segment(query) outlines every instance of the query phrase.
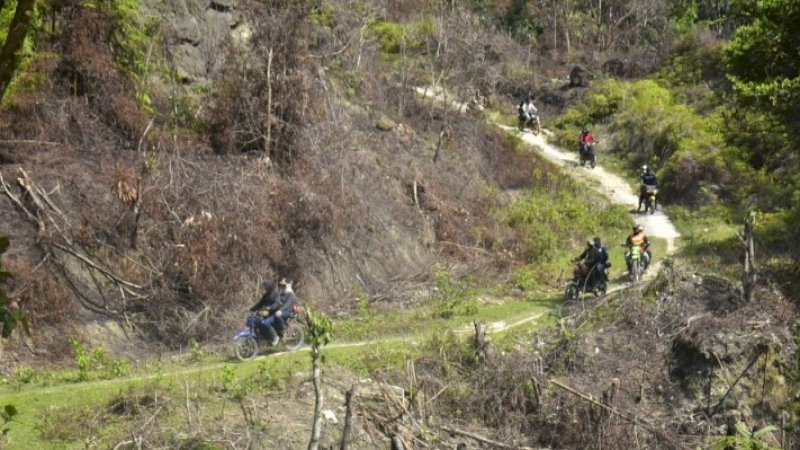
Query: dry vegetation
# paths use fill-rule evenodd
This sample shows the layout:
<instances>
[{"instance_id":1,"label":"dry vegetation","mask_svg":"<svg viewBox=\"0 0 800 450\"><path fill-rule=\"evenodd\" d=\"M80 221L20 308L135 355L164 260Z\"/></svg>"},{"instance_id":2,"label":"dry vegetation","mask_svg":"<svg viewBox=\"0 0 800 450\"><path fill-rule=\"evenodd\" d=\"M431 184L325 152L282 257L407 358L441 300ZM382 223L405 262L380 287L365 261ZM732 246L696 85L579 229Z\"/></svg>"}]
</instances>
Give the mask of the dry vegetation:
<instances>
[{"instance_id":1,"label":"dry vegetation","mask_svg":"<svg viewBox=\"0 0 800 450\"><path fill-rule=\"evenodd\" d=\"M443 58L434 58L432 41L403 68L392 67L373 39L356 47L357 36L349 36L347 50L329 57L342 47L337 33L357 33L360 28L309 29L309 7L277 2L243 6L250 23L257 24L249 50L228 41L221 80L207 93L191 94L178 86L152 89L153 120L135 97L140 88L103 40L114 20L107 12L68 2L52 16L57 25L46 43L53 51L33 62L25 76L41 81L30 91L17 93L0 115L0 171L5 179L0 204L5 219L0 232L12 238L7 263L16 276L11 293L30 314L36 348L63 350L65 342L55 337L80 333L82 320L118 320L140 336L174 346L193 340L222 339L218 331L235 327L244 308L257 297L258 281L266 277L287 276L294 279L302 297L322 308L354 309L356 292L403 304L414 296L409 292L398 295L395 285L427 282L436 263L459 264L460 271L494 275L514 262L515 232L494 218L491 192L529 187L532 161L478 117L463 117L414 96L408 87L444 77L461 90L475 77L492 91L501 78L472 54L488 38L512 48L513 43L482 29L466 43L453 38L469 15L450 15L438 45ZM176 93L209 105L189 114L176 108ZM389 131L378 131L374 125L384 115L399 125ZM346 98L347 82L357 82L357 97ZM336 17L344 24L357 21L357 15Z\"/></svg>"}]
</instances>

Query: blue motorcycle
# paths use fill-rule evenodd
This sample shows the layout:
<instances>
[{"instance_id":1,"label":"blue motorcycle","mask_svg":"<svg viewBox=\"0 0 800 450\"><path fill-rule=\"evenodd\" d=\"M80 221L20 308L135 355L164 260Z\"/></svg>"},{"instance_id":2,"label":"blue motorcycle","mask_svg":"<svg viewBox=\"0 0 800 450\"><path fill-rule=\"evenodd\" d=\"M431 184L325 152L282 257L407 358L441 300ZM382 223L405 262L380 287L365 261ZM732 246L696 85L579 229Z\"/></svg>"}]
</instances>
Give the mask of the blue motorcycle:
<instances>
[{"instance_id":1,"label":"blue motorcycle","mask_svg":"<svg viewBox=\"0 0 800 450\"><path fill-rule=\"evenodd\" d=\"M259 326L266 318L259 315L255 312L249 312L246 319L247 328L237 333L234 338L234 352L237 358L243 361L253 359L258 355L260 347L264 345L270 346L268 339L259 331ZM295 315L287 318L285 328L278 345L283 345L287 351L293 351L299 349L304 343L305 338L303 329L297 320Z\"/></svg>"}]
</instances>

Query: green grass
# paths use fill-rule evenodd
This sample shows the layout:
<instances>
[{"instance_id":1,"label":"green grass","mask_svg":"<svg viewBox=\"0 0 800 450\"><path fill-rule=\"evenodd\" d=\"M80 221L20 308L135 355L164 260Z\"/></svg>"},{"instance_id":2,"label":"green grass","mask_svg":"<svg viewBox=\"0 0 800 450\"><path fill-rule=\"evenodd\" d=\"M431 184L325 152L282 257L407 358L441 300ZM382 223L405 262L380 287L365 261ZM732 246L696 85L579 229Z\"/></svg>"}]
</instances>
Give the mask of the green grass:
<instances>
[{"instance_id":1,"label":"green grass","mask_svg":"<svg viewBox=\"0 0 800 450\"><path fill-rule=\"evenodd\" d=\"M555 301L552 297L541 300L520 299L480 300L483 295L477 294L474 300L476 308L472 314L460 314L450 318L445 318L438 315L435 305L431 303L405 310L391 310L388 306L364 315L357 315L349 319L338 321L334 324L334 337L337 342L350 342L381 338L425 337L446 330L462 327L470 324L474 320L487 321L506 320L510 321L533 314L546 312L554 307Z\"/></svg>"}]
</instances>

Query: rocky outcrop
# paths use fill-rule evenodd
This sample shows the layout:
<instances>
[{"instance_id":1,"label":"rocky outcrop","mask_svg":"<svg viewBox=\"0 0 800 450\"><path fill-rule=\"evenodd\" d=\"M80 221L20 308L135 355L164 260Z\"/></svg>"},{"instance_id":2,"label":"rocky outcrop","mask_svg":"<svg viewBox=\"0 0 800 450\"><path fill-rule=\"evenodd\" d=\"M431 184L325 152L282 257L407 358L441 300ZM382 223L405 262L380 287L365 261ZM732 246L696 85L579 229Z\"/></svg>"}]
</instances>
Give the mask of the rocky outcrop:
<instances>
[{"instance_id":1,"label":"rocky outcrop","mask_svg":"<svg viewBox=\"0 0 800 450\"><path fill-rule=\"evenodd\" d=\"M165 38L166 56L178 80L185 85L204 83L218 79L227 53L226 45L247 45L251 33L242 18L238 0L167 0L163 2L152 0L144 0L142 7L148 15L159 15L163 19L162 28Z\"/></svg>"}]
</instances>

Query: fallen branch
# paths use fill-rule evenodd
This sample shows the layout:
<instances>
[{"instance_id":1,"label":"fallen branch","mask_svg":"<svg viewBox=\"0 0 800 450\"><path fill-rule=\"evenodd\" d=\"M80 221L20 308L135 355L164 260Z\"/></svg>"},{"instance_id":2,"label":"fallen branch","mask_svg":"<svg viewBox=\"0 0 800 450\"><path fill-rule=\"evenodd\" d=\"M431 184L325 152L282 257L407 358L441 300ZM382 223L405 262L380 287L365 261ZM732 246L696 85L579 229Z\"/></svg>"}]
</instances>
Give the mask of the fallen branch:
<instances>
[{"instance_id":1,"label":"fallen branch","mask_svg":"<svg viewBox=\"0 0 800 450\"><path fill-rule=\"evenodd\" d=\"M0 144L30 144L53 145L61 145L64 143L58 142L47 141L35 140L26 140L0 140Z\"/></svg>"},{"instance_id":2,"label":"fallen branch","mask_svg":"<svg viewBox=\"0 0 800 450\"><path fill-rule=\"evenodd\" d=\"M609 412L637 425L641 425L650 430L656 432L657 431L651 424L635 415L625 412L620 411L611 406L605 404L562 383L551 378L548 382L557 386L588 402L600 407L607 409Z\"/></svg>"},{"instance_id":3,"label":"fallen branch","mask_svg":"<svg viewBox=\"0 0 800 450\"><path fill-rule=\"evenodd\" d=\"M470 438L479 442L503 449L514 450L547 450L545 449L535 449L531 447L514 445L507 444L484 437L477 434L444 426L440 428L446 432L459 435Z\"/></svg>"},{"instance_id":4,"label":"fallen branch","mask_svg":"<svg viewBox=\"0 0 800 450\"><path fill-rule=\"evenodd\" d=\"M631 413L620 411L613 407L603 403L564 384L551 378L548 382L588 402L605 409L611 413L635 425L640 426L646 430L663 439L668 440L677 446L687 448L683 445L675 441L672 437L655 427L647 421Z\"/></svg>"}]
</instances>

